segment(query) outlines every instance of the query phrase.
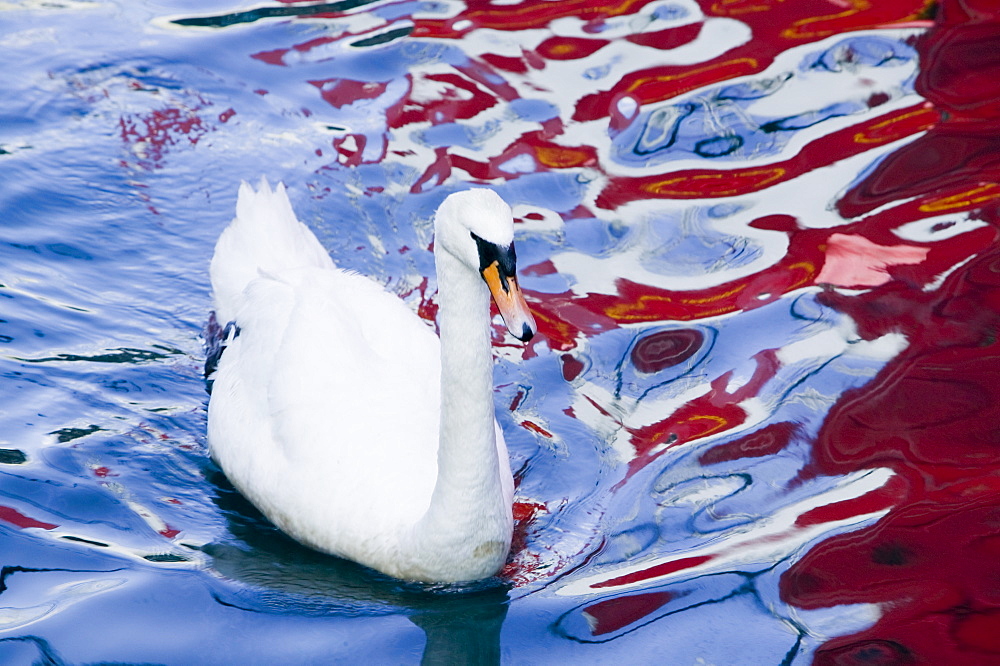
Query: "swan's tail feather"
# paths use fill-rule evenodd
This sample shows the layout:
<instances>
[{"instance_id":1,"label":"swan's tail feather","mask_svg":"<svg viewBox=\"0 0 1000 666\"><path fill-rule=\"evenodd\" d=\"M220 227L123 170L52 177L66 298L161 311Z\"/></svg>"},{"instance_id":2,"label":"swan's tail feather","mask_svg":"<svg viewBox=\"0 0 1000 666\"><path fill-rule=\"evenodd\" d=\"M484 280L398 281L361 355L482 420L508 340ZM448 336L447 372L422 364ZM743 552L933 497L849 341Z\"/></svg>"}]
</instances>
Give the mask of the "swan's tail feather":
<instances>
[{"instance_id":1,"label":"swan's tail feather","mask_svg":"<svg viewBox=\"0 0 1000 666\"><path fill-rule=\"evenodd\" d=\"M240 186L235 217L221 235L217 243L210 270L215 302L216 315L221 323L230 322L234 317L246 286L260 274L279 275L287 271L305 267L333 267L333 263L326 251L309 228L297 220L283 184L279 184L272 190L265 178L256 190L245 181Z\"/></svg>"}]
</instances>

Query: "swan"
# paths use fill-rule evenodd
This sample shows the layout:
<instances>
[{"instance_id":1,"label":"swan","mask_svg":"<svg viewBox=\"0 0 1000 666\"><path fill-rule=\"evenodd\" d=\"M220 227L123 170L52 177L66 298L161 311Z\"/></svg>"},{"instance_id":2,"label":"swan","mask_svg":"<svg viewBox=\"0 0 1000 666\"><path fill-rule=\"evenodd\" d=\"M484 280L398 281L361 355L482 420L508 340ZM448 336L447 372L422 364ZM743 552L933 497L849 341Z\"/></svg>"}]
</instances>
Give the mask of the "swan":
<instances>
[{"instance_id":1,"label":"swan","mask_svg":"<svg viewBox=\"0 0 1000 666\"><path fill-rule=\"evenodd\" d=\"M229 326L215 373L208 408L208 443L211 455L236 489L284 532L310 548L354 561L399 579L428 582L464 582L493 576L504 563L511 543L513 482L504 438L494 416L490 314L491 295L512 335L527 342L537 329L517 282L512 211L494 191L474 188L448 195L435 214L434 256L437 270L440 338L397 297L364 276L337 267L312 232L296 218L282 183L271 189L265 179L256 190L244 181L239 191L235 218L219 237L210 267L216 319Z\"/></svg>"}]
</instances>

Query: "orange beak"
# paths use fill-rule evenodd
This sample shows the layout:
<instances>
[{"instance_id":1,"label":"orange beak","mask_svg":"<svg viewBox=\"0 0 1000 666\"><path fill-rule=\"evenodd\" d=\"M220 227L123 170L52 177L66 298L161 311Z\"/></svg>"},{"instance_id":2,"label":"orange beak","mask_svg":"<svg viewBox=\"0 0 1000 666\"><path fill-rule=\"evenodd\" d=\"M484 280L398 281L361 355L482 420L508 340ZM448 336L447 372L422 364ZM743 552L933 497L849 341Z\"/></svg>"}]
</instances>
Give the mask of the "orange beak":
<instances>
[{"instance_id":1,"label":"orange beak","mask_svg":"<svg viewBox=\"0 0 1000 666\"><path fill-rule=\"evenodd\" d=\"M514 275L507 276L501 273L499 262L494 261L482 270L482 275L486 283L510 333L523 342L530 340L537 331L537 327L533 317L524 299L523 294Z\"/></svg>"}]
</instances>

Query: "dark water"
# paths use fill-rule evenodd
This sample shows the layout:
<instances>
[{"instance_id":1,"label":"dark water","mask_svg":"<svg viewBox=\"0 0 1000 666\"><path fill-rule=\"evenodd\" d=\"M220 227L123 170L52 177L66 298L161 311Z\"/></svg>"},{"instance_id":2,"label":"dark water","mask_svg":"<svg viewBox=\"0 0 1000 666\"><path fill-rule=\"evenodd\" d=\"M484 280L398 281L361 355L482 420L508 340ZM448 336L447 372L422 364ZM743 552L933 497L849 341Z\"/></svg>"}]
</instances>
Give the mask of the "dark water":
<instances>
[{"instance_id":1,"label":"dark water","mask_svg":"<svg viewBox=\"0 0 1000 666\"><path fill-rule=\"evenodd\" d=\"M728 0L508 2L111 3L70 0L0 5L0 501L0 663L349 663L992 664L1000 660L1000 397L998 393L1000 129L1000 15L987 0L862 2ZM238 182L263 177L287 183L299 217L315 230L337 263L378 279L430 320L436 312L429 216L448 192L487 182L515 207L521 279L543 333L526 349L497 333L496 403L518 477L516 542L508 565L496 579L465 586L408 585L299 547L276 531L237 495L206 456L203 333L210 309L207 266L216 236L232 216Z\"/></svg>"}]
</instances>

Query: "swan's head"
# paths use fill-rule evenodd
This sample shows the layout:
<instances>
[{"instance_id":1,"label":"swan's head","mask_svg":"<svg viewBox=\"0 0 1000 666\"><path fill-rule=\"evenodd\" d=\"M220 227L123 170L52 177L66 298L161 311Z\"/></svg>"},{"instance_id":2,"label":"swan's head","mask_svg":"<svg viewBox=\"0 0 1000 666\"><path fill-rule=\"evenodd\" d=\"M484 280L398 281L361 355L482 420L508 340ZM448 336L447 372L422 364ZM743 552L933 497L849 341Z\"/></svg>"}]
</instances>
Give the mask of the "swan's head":
<instances>
[{"instance_id":1,"label":"swan's head","mask_svg":"<svg viewBox=\"0 0 1000 666\"><path fill-rule=\"evenodd\" d=\"M438 209L435 218L435 246L449 253L471 269L479 273L487 285L511 334L523 341L529 340L537 330L535 322L525 302L516 277L516 256L513 241L513 217L510 207L492 190L480 188L454 193L447 197Z\"/></svg>"}]
</instances>

